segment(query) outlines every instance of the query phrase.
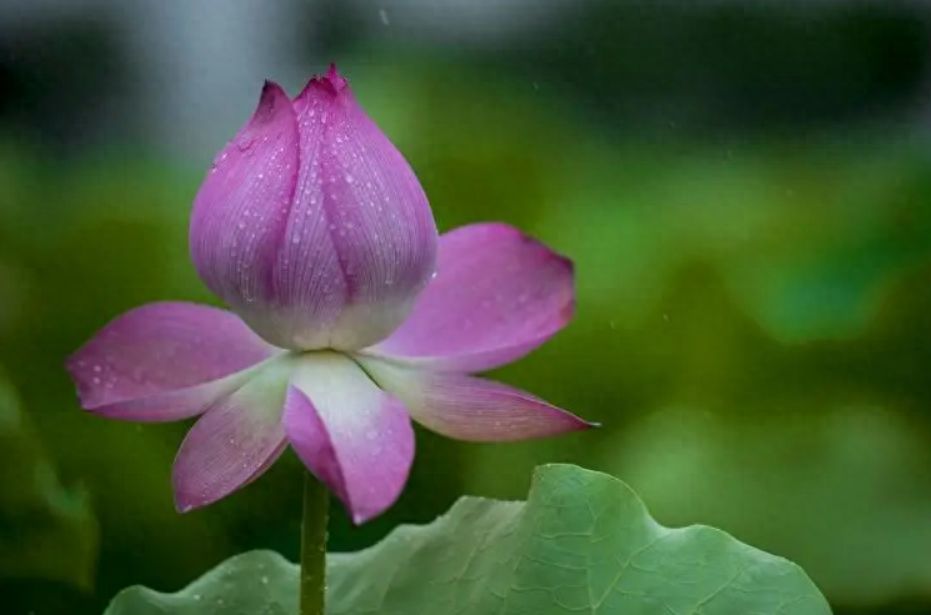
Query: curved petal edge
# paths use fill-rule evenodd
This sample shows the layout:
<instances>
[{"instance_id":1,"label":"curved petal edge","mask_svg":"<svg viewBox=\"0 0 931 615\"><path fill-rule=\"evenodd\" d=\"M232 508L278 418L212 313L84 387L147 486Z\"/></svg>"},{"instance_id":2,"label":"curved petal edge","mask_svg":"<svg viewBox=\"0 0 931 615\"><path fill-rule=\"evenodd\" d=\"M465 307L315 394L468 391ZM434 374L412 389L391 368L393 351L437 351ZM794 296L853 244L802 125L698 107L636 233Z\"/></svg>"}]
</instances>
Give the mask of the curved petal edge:
<instances>
[{"instance_id":1,"label":"curved petal edge","mask_svg":"<svg viewBox=\"0 0 931 615\"><path fill-rule=\"evenodd\" d=\"M217 397L236 389L242 377L237 376L280 352L255 335L234 313L208 306L182 302L162 302L144 305L115 318L66 361L66 368L76 385L82 407L104 416L132 420L175 420L196 414Z\"/></svg>"},{"instance_id":2,"label":"curved petal edge","mask_svg":"<svg viewBox=\"0 0 931 615\"><path fill-rule=\"evenodd\" d=\"M383 388L402 400L413 418L428 429L454 439L481 442L499 442L543 438L570 432L588 429L597 426L525 392L501 383L466 375L417 369L377 359L359 358L360 362L373 379Z\"/></svg>"},{"instance_id":3,"label":"curved petal edge","mask_svg":"<svg viewBox=\"0 0 931 615\"><path fill-rule=\"evenodd\" d=\"M284 450L287 444L281 418L290 366L287 359L268 364L238 390L214 403L188 432L175 458L172 479L176 508L181 512L186 512L212 503L248 484L264 473Z\"/></svg>"},{"instance_id":4,"label":"curved petal edge","mask_svg":"<svg viewBox=\"0 0 931 615\"><path fill-rule=\"evenodd\" d=\"M574 278L572 262L511 226L500 223L481 223L458 228L440 237L437 276L421 294L409 318L387 339L364 351L374 356L391 357L432 370L467 372L483 371L509 363L536 349L568 323L574 314Z\"/></svg>"},{"instance_id":5,"label":"curved petal edge","mask_svg":"<svg viewBox=\"0 0 931 615\"><path fill-rule=\"evenodd\" d=\"M292 447L311 472L326 485L345 505L355 523L360 524L380 514L394 503L402 491L407 479L414 456L414 434L409 416L398 400L379 389L355 363L346 357L330 353L303 359L292 379L285 404L284 427Z\"/></svg>"}]
</instances>

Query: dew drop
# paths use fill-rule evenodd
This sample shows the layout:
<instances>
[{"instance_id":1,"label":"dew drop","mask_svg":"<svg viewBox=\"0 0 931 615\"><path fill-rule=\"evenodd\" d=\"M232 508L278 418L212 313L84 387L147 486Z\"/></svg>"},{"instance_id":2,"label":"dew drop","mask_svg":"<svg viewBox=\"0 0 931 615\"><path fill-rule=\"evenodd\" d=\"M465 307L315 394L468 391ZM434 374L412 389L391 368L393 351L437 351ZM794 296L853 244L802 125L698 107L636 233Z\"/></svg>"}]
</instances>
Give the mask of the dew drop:
<instances>
[{"instance_id":1,"label":"dew drop","mask_svg":"<svg viewBox=\"0 0 931 615\"><path fill-rule=\"evenodd\" d=\"M245 152L249 150L252 146L254 142L254 137L243 137L236 142L236 146L241 152Z\"/></svg>"}]
</instances>

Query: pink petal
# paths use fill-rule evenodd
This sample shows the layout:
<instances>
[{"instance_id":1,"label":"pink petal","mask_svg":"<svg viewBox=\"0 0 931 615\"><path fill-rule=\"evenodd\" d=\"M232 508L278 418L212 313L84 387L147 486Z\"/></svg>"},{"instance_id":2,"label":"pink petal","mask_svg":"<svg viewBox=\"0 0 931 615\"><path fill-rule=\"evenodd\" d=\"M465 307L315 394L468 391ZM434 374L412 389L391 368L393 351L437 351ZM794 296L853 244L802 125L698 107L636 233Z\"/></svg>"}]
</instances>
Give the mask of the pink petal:
<instances>
[{"instance_id":1,"label":"pink petal","mask_svg":"<svg viewBox=\"0 0 931 615\"><path fill-rule=\"evenodd\" d=\"M398 400L380 390L354 362L344 356L329 354L305 359L292 380L285 407L284 424L290 443L307 467L341 499L358 525L378 515L394 503L406 482L414 454L414 437L411 422L404 408Z\"/></svg>"},{"instance_id":2,"label":"pink petal","mask_svg":"<svg viewBox=\"0 0 931 615\"><path fill-rule=\"evenodd\" d=\"M399 152L357 104L345 80L332 69L326 76L314 78L291 105L278 86L267 85L255 117L221 154L198 195L191 227L192 254L206 283L238 312L262 337L281 347L304 350L325 348L356 349L382 340L407 317L418 292L425 286L434 272L437 234L428 202L412 170Z\"/></svg>"},{"instance_id":3,"label":"pink petal","mask_svg":"<svg viewBox=\"0 0 931 615\"><path fill-rule=\"evenodd\" d=\"M542 438L596 426L527 393L503 384L466 375L417 369L372 358L361 358L360 362L373 379L383 388L402 400L412 417L427 428L454 439L484 442L498 442Z\"/></svg>"},{"instance_id":4,"label":"pink petal","mask_svg":"<svg viewBox=\"0 0 931 615\"><path fill-rule=\"evenodd\" d=\"M287 94L275 84L266 81L258 107L251 119L217 157L195 200L191 219L189 239L192 258L199 275L210 289L225 301L265 338L274 341L276 336L255 326L266 302L274 291L272 273L284 235L298 173L299 140L295 115Z\"/></svg>"},{"instance_id":5,"label":"pink petal","mask_svg":"<svg viewBox=\"0 0 931 615\"><path fill-rule=\"evenodd\" d=\"M288 365L285 360L267 366L257 373L243 387L212 405L187 434L175 459L172 479L177 510L184 512L215 502L257 478L279 457L287 445L281 421L288 375Z\"/></svg>"},{"instance_id":6,"label":"pink petal","mask_svg":"<svg viewBox=\"0 0 931 615\"><path fill-rule=\"evenodd\" d=\"M437 232L426 196L407 161L358 105L346 81L333 70L325 76L313 79L295 101L300 133L301 164L296 193L276 271L277 299L286 310L283 319L288 325L287 339L294 347L309 348L357 349L385 338L407 317L417 294L429 282L435 267Z\"/></svg>"},{"instance_id":7,"label":"pink petal","mask_svg":"<svg viewBox=\"0 0 931 615\"><path fill-rule=\"evenodd\" d=\"M200 385L166 392L146 397L107 404L90 409L96 415L112 419L139 422L167 422L181 420L201 414L218 400L232 393L250 378L252 374L251 370L247 369L227 377Z\"/></svg>"},{"instance_id":8,"label":"pink petal","mask_svg":"<svg viewBox=\"0 0 931 615\"><path fill-rule=\"evenodd\" d=\"M510 226L497 223L485 223L461 227L440 237L437 277L420 296L409 319L386 340L367 350L367 354L398 357L422 363L431 369L470 372L487 370L513 361L539 346L568 323L574 312L573 270L571 262Z\"/></svg>"},{"instance_id":9,"label":"pink petal","mask_svg":"<svg viewBox=\"0 0 931 615\"><path fill-rule=\"evenodd\" d=\"M279 352L253 333L239 318L230 312L206 306L180 302L151 303L126 313L109 323L67 361L67 368L77 386L82 407L108 417L143 421L176 420L197 414L218 397L234 389L240 382L242 372Z\"/></svg>"}]
</instances>

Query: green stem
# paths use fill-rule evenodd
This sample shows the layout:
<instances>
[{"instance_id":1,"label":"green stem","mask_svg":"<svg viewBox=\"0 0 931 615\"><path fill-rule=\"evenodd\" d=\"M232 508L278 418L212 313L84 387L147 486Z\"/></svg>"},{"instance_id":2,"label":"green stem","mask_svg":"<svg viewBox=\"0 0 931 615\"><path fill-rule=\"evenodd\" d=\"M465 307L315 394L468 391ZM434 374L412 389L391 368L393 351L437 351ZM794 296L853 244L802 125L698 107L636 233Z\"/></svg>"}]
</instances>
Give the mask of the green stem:
<instances>
[{"instance_id":1,"label":"green stem","mask_svg":"<svg viewBox=\"0 0 931 615\"><path fill-rule=\"evenodd\" d=\"M300 615L324 615L326 580L326 556L329 495L326 487L311 474L307 472L304 488L301 545L300 596Z\"/></svg>"}]
</instances>

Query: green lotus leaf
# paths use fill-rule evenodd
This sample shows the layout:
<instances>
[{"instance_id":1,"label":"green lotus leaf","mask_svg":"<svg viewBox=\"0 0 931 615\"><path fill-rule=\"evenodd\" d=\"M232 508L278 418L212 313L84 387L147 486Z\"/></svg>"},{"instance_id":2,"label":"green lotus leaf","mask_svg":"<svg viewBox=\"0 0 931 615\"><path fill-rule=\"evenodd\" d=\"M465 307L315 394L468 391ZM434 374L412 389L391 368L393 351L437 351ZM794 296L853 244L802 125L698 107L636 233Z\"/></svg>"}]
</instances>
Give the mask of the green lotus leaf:
<instances>
[{"instance_id":1,"label":"green lotus leaf","mask_svg":"<svg viewBox=\"0 0 931 615\"><path fill-rule=\"evenodd\" d=\"M738 613L761 615L819 615L831 613L826 601L801 569L789 562L746 545L716 529L699 526L677 529L665 528L652 519L636 493L614 477L568 465L549 465L538 469L527 502L505 502L473 498L462 498L446 515L426 526L402 526L375 547L357 553L334 555L329 559L328 612L333 615L408 615L415 612L436 615L526 614L543 615L590 613L601 615L731 615ZM176 594L164 594L140 587L125 590L114 600L105 615L288 614L297 613L298 568L272 552L261 551L235 556Z\"/></svg>"}]
</instances>

